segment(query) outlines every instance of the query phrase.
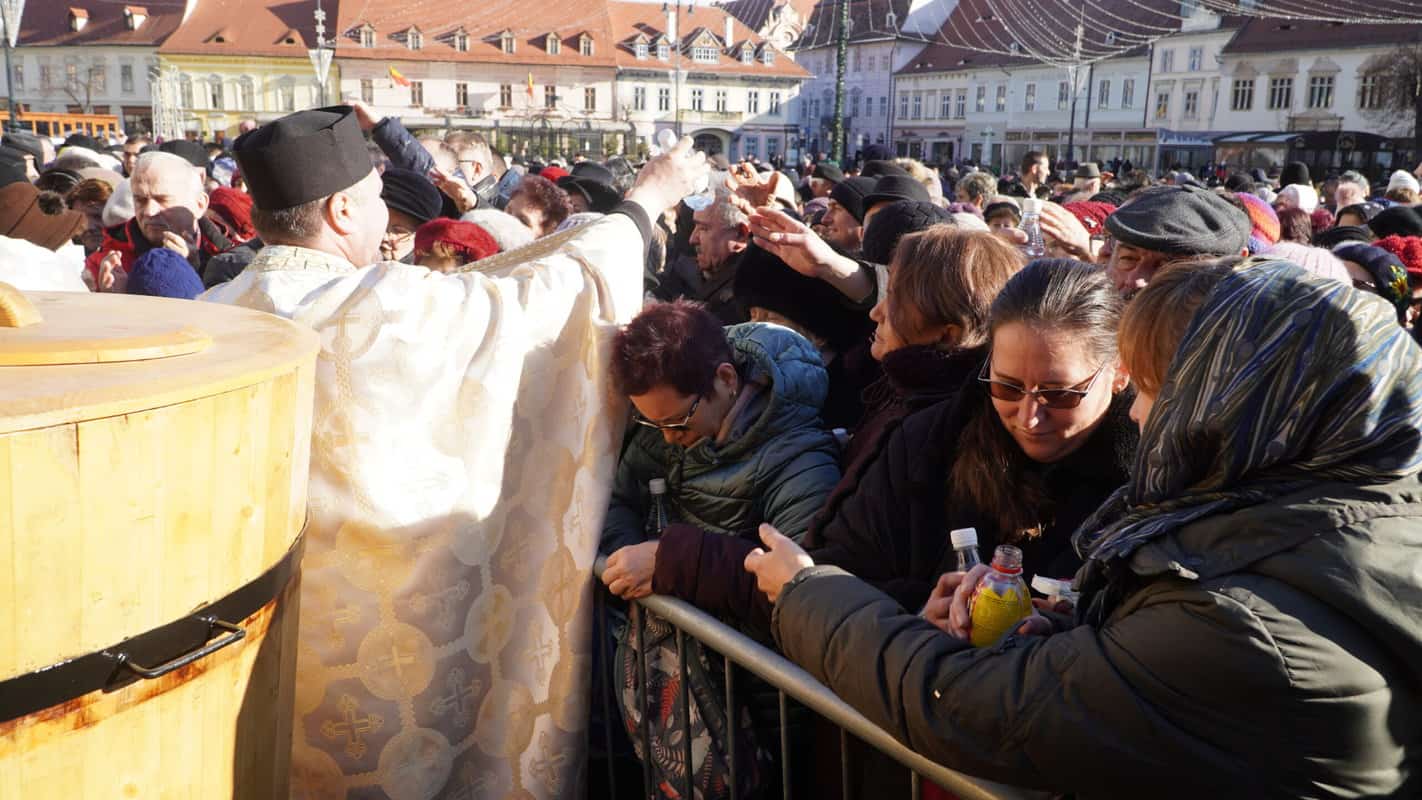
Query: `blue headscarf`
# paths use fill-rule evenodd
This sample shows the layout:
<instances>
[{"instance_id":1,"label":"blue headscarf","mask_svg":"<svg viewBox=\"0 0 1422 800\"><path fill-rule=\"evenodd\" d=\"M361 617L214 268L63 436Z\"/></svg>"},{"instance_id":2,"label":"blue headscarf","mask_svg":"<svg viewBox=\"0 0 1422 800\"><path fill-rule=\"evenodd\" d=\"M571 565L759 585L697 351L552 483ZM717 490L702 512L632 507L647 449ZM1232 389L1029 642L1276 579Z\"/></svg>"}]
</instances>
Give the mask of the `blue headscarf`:
<instances>
[{"instance_id":1,"label":"blue headscarf","mask_svg":"<svg viewBox=\"0 0 1422 800\"><path fill-rule=\"evenodd\" d=\"M1074 535L1075 548L1088 562L1080 582L1085 593L1102 577L1103 564L1127 557L1146 542L1199 519L1258 504L1320 482L1385 483L1422 471L1422 352L1399 325L1392 309L1379 297L1277 260L1252 260L1221 281L1192 318L1144 429L1129 483L1114 494Z\"/></svg>"}]
</instances>

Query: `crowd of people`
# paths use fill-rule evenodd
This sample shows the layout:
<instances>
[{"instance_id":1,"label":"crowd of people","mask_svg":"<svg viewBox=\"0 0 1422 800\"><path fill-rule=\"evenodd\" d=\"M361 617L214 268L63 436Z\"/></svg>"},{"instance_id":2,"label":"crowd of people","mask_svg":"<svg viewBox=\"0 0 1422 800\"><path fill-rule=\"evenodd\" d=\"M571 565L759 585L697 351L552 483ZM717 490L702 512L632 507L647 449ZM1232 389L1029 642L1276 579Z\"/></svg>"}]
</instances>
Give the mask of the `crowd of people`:
<instances>
[{"instance_id":1,"label":"crowd of people","mask_svg":"<svg viewBox=\"0 0 1422 800\"><path fill-rule=\"evenodd\" d=\"M333 596L390 598L411 586L370 578L383 569L407 582L463 575L470 598L501 590L460 632L424 634L466 648L505 690L489 715L554 714L570 752L580 752L578 714L537 704L561 690L586 714L588 660L570 657L551 671L481 653L498 609L542 605L604 554L602 581L615 597L678 596L778 648L886 730L941 764L1013 785L1091 796L1383 797L1422 793L1422 435L1422 223L1416 174L1398 170L1379 188L1352 170L1315 184L1305 166L1152 176L1127 164L1077 164L1066 175L1035 151L1007 176L969 167L940 170L874 150L852 164L806 159L789 168L691 153L689 139L643 163L584 155L548 162L498 153L475 132L420 137L357 103L250 125L231 145L5 134L0 149L0 279L24 289L144 294L238 304L286 316L323 334L312 451L312 516L303 615L334 607ZM971 589L986 566L959 573L948 531L974 527L985 555L1002 543L1020 548L1024 574L1074 581L1075 605L1039 599L1034 616L987 649L969 646ZM698 696L697 764L649 753L667 787L693 774L706 798L725 790L725 753L747 734L709 692ZM555 638L564 653L586 653L592 624L578 603L497 627L504 642ZM531 742L439 728L441 737L517 760ZM337 669L355 656L305 636L300 670ZM866 786L889 786L903 776L868 755L852 766ZM295 764L312 764L331 743L298 722ZM304 676L296 705L305 713L325 700L327 683ZM1021 226L1028 206L1036 212L1043 250ZM622 706L626 730L651 711ZM424 686L371 691L388 700ZM348 779L370 765L339 762ZM631 625L612 632L627 647Z\"/></svg>"}]
</instances>

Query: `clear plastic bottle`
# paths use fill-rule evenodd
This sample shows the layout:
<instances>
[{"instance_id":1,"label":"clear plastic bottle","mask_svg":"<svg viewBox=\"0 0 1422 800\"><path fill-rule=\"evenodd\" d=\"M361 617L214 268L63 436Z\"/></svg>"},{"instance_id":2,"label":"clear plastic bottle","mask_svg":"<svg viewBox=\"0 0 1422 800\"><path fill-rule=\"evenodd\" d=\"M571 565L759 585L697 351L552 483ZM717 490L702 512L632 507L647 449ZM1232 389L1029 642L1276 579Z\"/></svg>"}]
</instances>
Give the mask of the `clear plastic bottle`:
<instances>
[{"instance_id":1,"label":"clear plastic bottle","mask_svg":"<svg viewBox=\"0 0 1422 800\"><path fill-rule=\"evenodd\" d=\"M1034 198L1026 198L1021 201L1022 213L1022 219L1019 228L1027 237L1027 242L1021 248L1024 255L1029 259L1044 257L1046 253L1045 243L1040 226L1040 214L1042 206L1042 200Z\"/></svg>"},{"instance_id":2,"label":"clear plastic bottle","mask_svg":"<svg viewBox=\"0 0 1422 800\"><path fill-rule=\"evenodd\" d=\"M1078 593L1072 590L1073 581L1069 579L1061 580L1035 574L1031 582L1031 588L1050 599L1054 606L1063 601L1073 606L1077 603Z\"/></svg>"},{"instance_id":3,"label":"clear plastic bottle","mask_svg":"<svg viewBox=\"0 0 1422 800\"><path fill-rule=\"evenodd\" d=\"M970 528L950 530L950 540L957 556L957 571L965 572L982 563L978 552L978 535L976 529Z\"/></svg>"},{"instance_id":4,"label":"clear plastic bottle","mask_svg":"<svg viewBox=\"0 0 1422 800\"><path fill-rule=\"evenodd\" d=\"M656 539L670 523L666 494L667 488L665 479L657 478L649 481L648 487L651 494L651 499L644 531L648 540Z\"/></svg>"},{"instance_id":5,"label":"clear plastic bottle","mask_svg":"<svg viewBox=\"0 0 1422 800\"><path fill-rule=\"evenodd\" d=\"M710 189L709 176L700 183L695 192L682 198L682 202L694 211L700 211L710 206L715 201L715 195ZM658 152L670 152L678 142L678 136L670 129L664 128L655 135L654 139Z\"/></svg>"},{"instance_id":6,"label":"clear plastic bottle","mask_svg":"<svg viewBox=\"0 0 1422 800\"><path fill-rule=\"evenodd\" d=\"M1031 614L1033 609L1029 590L1022 577L1022 553L1017 547L1002 545L996 548L990 570L982 576L974 590L970 603L971 628L970 641L974 647L990 647Z\"/></svg>"}]
</instances>

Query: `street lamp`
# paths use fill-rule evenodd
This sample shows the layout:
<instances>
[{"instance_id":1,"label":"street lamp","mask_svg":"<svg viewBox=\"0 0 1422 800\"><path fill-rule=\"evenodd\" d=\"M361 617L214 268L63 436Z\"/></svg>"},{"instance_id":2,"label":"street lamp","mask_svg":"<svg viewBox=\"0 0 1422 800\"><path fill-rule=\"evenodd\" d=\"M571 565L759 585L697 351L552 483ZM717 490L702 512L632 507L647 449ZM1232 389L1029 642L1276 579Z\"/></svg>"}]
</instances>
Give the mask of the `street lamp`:
<instances>
[{"instance_id":1,"label":"street lamp","mask_svg":"<svg viewBox=\"0 0 1422 800\"><path fill-rule=\"evenodd\" d=\"M317 78L319 86L319 106L326 106L326 86L333 55L335 42L325 37L325 24L326 14L320 5L320 0L317 0L317 5L313 14L315 21L315 34L314 47L307 51Z\"/></svg>"},{"instance_id":2,"label":"street lamp","mask_svg":"<svg viewBox=\"0 0 1422 800\"><path fill-rule=\"evenodd\" d=\"M10 130L19 130L14 89L14 72L12 62L12 50L17 44L20 23L24 8L25 0L0 0L0 26L3 30Z\"/></svg>"}]
</instances>

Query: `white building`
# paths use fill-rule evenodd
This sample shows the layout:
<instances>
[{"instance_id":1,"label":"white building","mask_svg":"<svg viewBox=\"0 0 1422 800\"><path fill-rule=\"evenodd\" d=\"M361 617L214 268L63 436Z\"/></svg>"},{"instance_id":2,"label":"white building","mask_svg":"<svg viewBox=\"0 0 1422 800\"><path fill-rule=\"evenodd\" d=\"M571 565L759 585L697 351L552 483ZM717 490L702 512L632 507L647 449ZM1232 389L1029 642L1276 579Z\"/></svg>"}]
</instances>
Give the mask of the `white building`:
<instances>
[{"instance_id":1,"label":"white building","mask_svg":"<svg viewBox=\"0 0 1422 800\"><path fill-rule=\"evenodd\" d=\"M869 144L887 144L890 140L894 73L912 60L936 34L955 5L954 0L848 0L850 17L843 112L847 155L852 157ZM835 0L818 3L804 34L796 47L796 61L814 76L802 88L797 119L811 151L831 151L834 112L840 4Z\"/></svg>"},{"instance_id":2,"label":"white building","mask_svg":"<svg viewBox=\"0 0 1422 800\"><path fill-rule=\"evenodd\" d=\"M796 143L785 112L807 73L717 6L683 10L679 18L651 4L600 0L587 5L558 5L532 17L521 4L508 0L475 8L407 5L393 2L341 7L336 54L343 94L360 97L382 114L401 116L408 127L467 127L483 131L499 148L515 152L633 152L645 147L660 128L678 129L696 137L700 146L712 152L755 152L763 156L783 154Z\"/></svg>"},{"instance_id":3,"label":"white building","mask_svg":"<svg viewBox=\"0 0 1422 800\"><path fill-rule=\"evenodd\" d=\"M13 54L14 92L18 106L28 111L81 114L109 114L117 117L121 126L130 133L150 131L152 118L149 73L157 64L156 49L179 25L196 0L134 0L135 5L79 0L52 5L32 0L26 4L19 28L19 38ZM0 70L0 86L6 81Z\"/></svg>"}]
</instances>

